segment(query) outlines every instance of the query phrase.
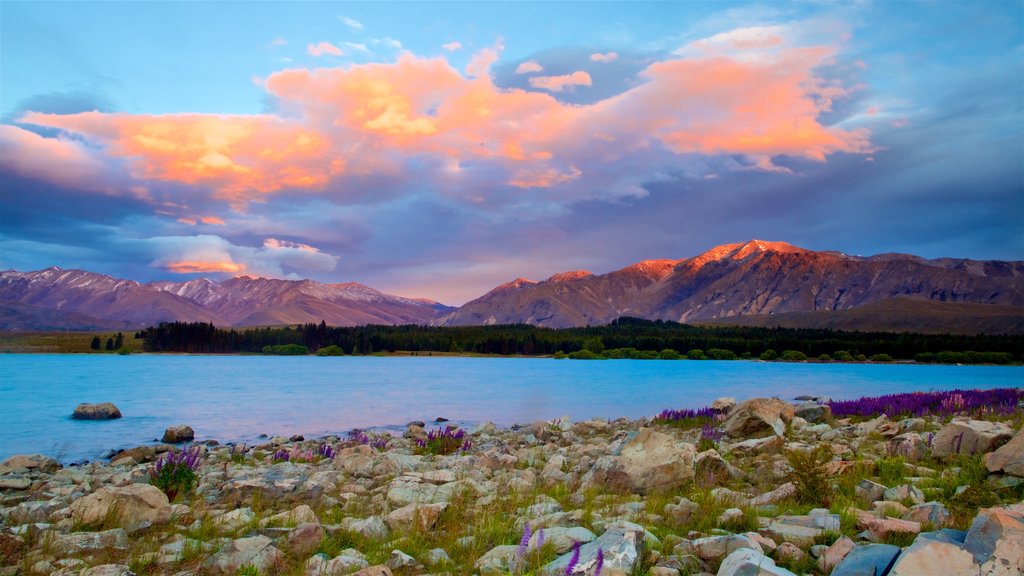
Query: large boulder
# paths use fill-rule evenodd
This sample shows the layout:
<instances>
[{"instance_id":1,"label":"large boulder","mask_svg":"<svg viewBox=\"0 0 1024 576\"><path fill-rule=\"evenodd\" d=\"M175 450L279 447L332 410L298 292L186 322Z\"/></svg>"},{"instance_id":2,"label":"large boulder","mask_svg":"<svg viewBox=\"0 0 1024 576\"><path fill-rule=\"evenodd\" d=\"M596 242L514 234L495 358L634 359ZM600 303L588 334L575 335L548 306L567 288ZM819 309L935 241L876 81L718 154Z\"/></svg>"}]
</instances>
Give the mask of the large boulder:
<instances>
[{"instance_id":1,"label":"large boulder","mask_svg":"<svg viewBox=\"0 0 1024 576\"><path fill-rule=\"evenodd\" d=\"M775 565L775 561L754 549L743 548L734 551L725 558L718 570L717 576L796 576L793 572Z\"/></svg>"},{"instance_id":2,"label":"large boulder","mask_svg":"<svg viewBox=\"0 0 1024 576\"><path fill-rule=\"evenodd\" d=\"M410 530L415 526L421 531L429 533L437 522L440 516L448 506L448 502L429 504L410 504L394 510L385 516L384 520L389 528L394 531L405 531Z\"/></svg>"},{"instance_id":3,"label":"large boulder","mask_svg":"<svg viewBox=\"0 0 1024 576\"><path fill-rule=\"evenodd\" d=\"M802 418L810 423L816 423L831 417L831 410L830 406L811 401L803 403L795 408L795 416Z\"/></svg>"},{"instance_id":4,"label":"large boulder","mask_svg":"<svg viewBox=\"0 0 1024 576\"><path fill-rule=\"evenodd\" d=\"M746 437L784 436L786 424L791 421L795 413L795 408L790 404L781 400L772 398L756 398L742 402L730 411L724 424L725 433L732 437Z\"/></svg>"},{"instance_id":5,"label":"large boulder","mask_svg":"<svg viewBox=\"0 0 1024 576\"><path fill-rule=\"evenodd\" d=\"M927 454L927 445L919 433L910 432L895 436L886 443L886 451L889 456L899 456L911 462L916 462L924 458Z\"/></svg>"},{"instance_id":6,"label":"large boulder","mask_svg":"<svg viewBox=\"0 0 1024 576\"><path fill-rule=\"evenodd\" d=\"M1024 502L1003 508L999 507L981 510L972 523L964 542L964 548L973 555L975 562L980 565L980 573L988 576L1024 574Z\"/></svg>"},{"instance_id":7,"label":"large boulder","mask_svg":"<svg viewBox=\"0 0 1024 576\"><path fill-rule=\"evenodd\" d=\"M168 427L165 431L161 442L170 443L175 443L188 442L194 440L195 436L193 429L190 426L183 425Z\"/></svg>"},{"instance_id":8,"label":"large boulder","mask_svg":"<svg viewBox=\"0 0 1024 576\"><path fill-rule=\"evenodd\" d=\"M984 462L988 470L993 473L1000 472L1011 475L1020 477L1024 477L1024 428L1021 428L1011 440L996 450L984 456Z\"/></svg>"},{"instance_id":9,"label":"large boulder","mask_svg":"<svg viewBox=\"0 0 1024 576\"><path fill-rule=\"evenodd\" d=\"M118 525L130 533L157 524L165 523L171 518L172 509L166 495L156 487L146 484L133 484L123 487L106 487L72 502L70 506L72 517L78 522L85 525L93 525L100 524L108 520L116 520Z\"/></svg>"},{"instance_id":10,"label":"large boulder","mask_svg":"<svg viewBox=\"0 0 1024 576\"><path fill-rule=\"evenodd\" d=\"M75 419L96 420L117 419L122 417L120 410L112 403L105 403L95 404L81 403L75 408L71 418Z\"/></svg>"},{"instance_id":11,"label":"large boulder","mask_svg":"<svg viewBox=\"0 0 1024 576\"><path fill-rule=\"evenodd\" d=\"M583 479L584 484L602 486L618 490L643 493L672 490L694 478L694 469L693 465L696 452L694 445L677 440L672 436L643 427L619 448L615 455L600 457Z\"/></svg>"},{"instance_id":12,"label":"large boulder","mask_svg":"<svg viewBox=\"0 0 1024 576\"><path fill-rule=\"evenodd\" d=\"M250 566L261 573L266 573L282 561L283 555L277 548L273 546L273 541L268 537L260 535L252 537L238 539L230 542L216 554L208 559L205 566L207 570L215 574L221 574L225 576L234 575L244 566Z\"/></svg>"},{"instance_id":13,"label":"large boulder","mask_svg":"<svg viewBox=\"0 0 1024 576\"><path fill-rule=\"evenodd\" d=\"M935 533L922 533L912 544L902 552L889 572L889 576L926 576L942 574L978 574L977 566L971 553L964 550L961 544L940 538L935 538L928 536Z\"/></svg>"},{"instance_id":14,"label":"large boulder","mask_svg":"<svg viewBox=\"0 0 1024 576\"><path fill-rule=\"evenodd\" d=\"M946 457L956 454L964 454L968 455L991 452L1006 443L1013 435L1013 430L1003 423L978 420L972 420L965 418L956 418L948 424L942 427L933 440L932 452L935 456Z\"/></svg>"},{"instance_id":15,"label":"large boulder","mask_svg":"<svg viewBox=\"0 0 1024 576\"><path fill-rule=\"evenodd\" d=\"M32 454L28 455L15 455L10 457L0 464L0 475L20 469L35 470L42 472L49 473L57 471L61 466L57 461L52 458L39 454Z\"/></svg>"},{"instance_id":16,"label":"large boulder","mask_svg":"<svg viewBox=\"0 0 1024 576\"><path fill-rule=\"evenodd\" d=\"M596 569L598 549L603 551L604 562L601 574L605 576L625 576L633 573L644 557L645 535L644 530L625 527L615 527L607 529L600 537L579 547L579 557L574 569L568 573L567 569L574 552L566 553L545 565L539 572L540 576L560 576L564 574L593 576Z\"/></svg>"},{"instance_id":17,"label":"large boulder","mask_svg":"<svg viewBox=\"0 0 1024 576\"><path fill-rule=\"evenodd\" d=\"M869 545L855 547L839 564L831 573L831 576L860 576L867 574L885 575L890 569L901 551L900 547L887 544L867 544Z\"/></svg>"}]
</instances>

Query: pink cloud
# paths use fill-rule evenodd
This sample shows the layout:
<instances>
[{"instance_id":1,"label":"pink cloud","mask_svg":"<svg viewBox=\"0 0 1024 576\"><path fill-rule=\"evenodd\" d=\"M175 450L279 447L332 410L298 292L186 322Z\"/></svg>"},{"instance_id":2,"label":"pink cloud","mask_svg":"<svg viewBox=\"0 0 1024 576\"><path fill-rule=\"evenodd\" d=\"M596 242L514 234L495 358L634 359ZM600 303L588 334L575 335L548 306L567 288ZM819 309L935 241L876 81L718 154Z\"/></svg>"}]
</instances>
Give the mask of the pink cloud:
<instances>
[{"instance_id":1,"label":"pink cloud","mask_svg":"<svg viewBox=\"0 0 1024 576\"><path fill-rule=\"evenodd\" d=\"M530 83L532 87L548 90L553 92L572 91L577 86L592 86L592 80L589 74L584 71L576 71L570 74L555 76L543 76L530 78Z\"/></svg>"},{"instance_id":2,"label":"pink cloud","mask_svg":"<svg viewBox=\"0 0 1024 576\"><path fill-rule=\"evenodd\" d=\"M543 67L535 61L527 61L519 64L514 73L519 74L538 73L543 71Z\"/></svg>"},{"instance_id":3,"label":"pink cloud","mask_svg":"<svg viewBox=\"0 0 1024 576\"><path fill-rule=\"evenodd\" d=\"M442 45L442 48L447 51L452 52L456 51L464 47L459 41L453 41Z\"/></svg>"},{"instance_id":4,"label":"pink cloud","mask_svg":"<svg viewBox=\"0 0 1024 576\"><path fill-rule=\"evenodd\" d=\"M336 46L326 41L322 41L317 44L308 44L306 49L307 53L315 57L321 57L325 55L339 56L343 56L343 51Z\"/></svg>"},{"instance_id":5,"label":"pink cloud","mask_svg":"<svg viewBox=\"0 0 1024 576\"><path fill-rule=\"evenodd\" d=\"M614 61L618 59L618 54L615 52L609 52L605 53L594 53L590 55L589 59L594 62L609 63Z\"/></svg>"}]
</instances>

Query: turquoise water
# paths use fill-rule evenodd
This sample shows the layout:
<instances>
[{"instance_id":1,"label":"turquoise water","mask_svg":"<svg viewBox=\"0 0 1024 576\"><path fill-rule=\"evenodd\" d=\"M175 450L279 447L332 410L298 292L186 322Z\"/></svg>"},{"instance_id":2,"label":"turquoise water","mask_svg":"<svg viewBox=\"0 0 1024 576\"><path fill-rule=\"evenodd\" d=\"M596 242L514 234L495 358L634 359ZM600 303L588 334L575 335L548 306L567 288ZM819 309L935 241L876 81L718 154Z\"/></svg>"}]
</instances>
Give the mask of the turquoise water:
<instances>
[{"instance_id":1,"label":"turquoise water","mask_svg":"<svg viewBox=\"0 0 1024 576\"><path fill-rule=\"evenodd\" d=\"M15 453L41 452L69 461L98 458L106 449L135 446L157 440L168 425L189 424L200 439L253 442L259 434L316 436L343 433L355 427L402 430L406 422L444 417L465 425L490 421L504 426L567 415L574 419L650 416L665 408L700 407L721 396L776 396L787 399L806 394L846 398L906 391L963 388L1018 387L1024 385L1024 369L1018 367L825 364L793 364L740 361L580 361L539 359L398 357L317 357L0 354L0 459ZM125 417L112 421L74 421L68 417L79 402L114 402Z\"/></svg>"}]
</instances>

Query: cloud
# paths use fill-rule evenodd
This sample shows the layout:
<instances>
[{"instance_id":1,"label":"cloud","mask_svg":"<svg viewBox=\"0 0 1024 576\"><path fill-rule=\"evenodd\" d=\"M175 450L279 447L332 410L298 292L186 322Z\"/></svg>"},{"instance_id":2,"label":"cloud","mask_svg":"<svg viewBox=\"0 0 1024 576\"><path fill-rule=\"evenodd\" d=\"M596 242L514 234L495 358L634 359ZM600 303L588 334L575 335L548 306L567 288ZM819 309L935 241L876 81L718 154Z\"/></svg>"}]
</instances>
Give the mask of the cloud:
<instances>
[{"instance_id":1,"label":"cloud","mask_svg":"<svg viewBox=\"0 0 1024 576\"><path fill-rule=\"evenodd\" d=\"M360 52L369 53L371 52L366 44L361 43L357 43L345 41L343 44L352 49Z\"/></svg>"},{"instance_id":2,"label":"cloud","mask_svg":"<svg viewBox=\"0 0 1024 576\"><path fill-rule=\"evenodd\" d=\"M401 50L403 46L399 40L389 37L384 37L382 38L374 38L370 40L371 44L375 46L381 45L394 50Z\"/></svg>"},{"instance_id":3,"label":"cloud","mask_svg":"<svg viewBox=\"0 0 1024 576\"><path fill-rule=\"evenodd\" d=\"M336 46L326 41L322 41L315 45L311 44L307 44L307 53L315 57L321 57L325 55L341 56L344 54L342 50Z\"/></svg>"},{"instance_id":4,"label":"cloud","mask_svg":"<svg viewBox=\"0 0 1024 576\"><path fill-rule=\"evenodd\" d=\"M576 86L592 86L592 80L590 74L584 71L576 71L570 74L554 76L540 76L530 78L530 86L555 92L569 91L574 90Z\"/></svg>"},{"instance_id":5,"label":"cloud","mask_svg":"<svg viewBox=\"0 0 1024 576\"><path fill-rule=\"evenodd\" d=\"M360 30L364 28L364 24L355 19L345 16L338 16L339 20L345 25L356 30Z\"/></svg>"},{"instance_id":6,"label":"cloud","mask_svg":"<svg viewBox=\"0 0 1024 576\"><path fill-rule=\"evenodd\" d=\"M452 52L462 49L463 45L458 41L453 41L442 45L442 48L447 51Z\"/></svg>"},{"instance_id":7,"label":"cloud","mask_svg":"<svg viewBox=\"0 0 1024 576\"><path fill-rule=\"evenodd\" d=\"M538 73L543 71L543 67L535 61L530 60L522 63L517 66L515 73L519 74Z\"/></svg>"},{"instance_id":8,"label":"cloud","mask_svg":"<svg viewBox=\"0 0 1024 576\"><path fill-rule=\"evenodd\" d=\"M16 126L0 124L0 166L19 176L71 187L83 187L90 190L110 191L112 176L106 166L99 157L80 142L63 136L48 138Z\"/></svg>"},{"instance_id":9,"label":"cloud","mask_svg":"<svg viewBox=\"0 0 1024 576\"><path fill-rule=\"evenodd\" d=\"M609 52L605 53L594 53L590 55L589 59L594 62L608 63L613 62L617 60L619 56L616 52Z\"/></svg>"},{"instance_id":10,"label":"cloud","mask_svg":"<svg viewBox=\"0 0 1024 576\"><path fill-rule=\"evenodd\" d=\"M288 276L287 269L309 272L324 272L333 270L337 262L337 257L324 253L309 245L268 238L258 247L235 245L223 237L212 235L190 236L160 236L141 240L142 247L152 257L148 266L179 274L214 274L237 275L245 274L264 277L281 278Z\"/></svg>"},{"instance_id":11,"label":"cloud","mask_svg":"<svg viewBox=\"0 0 1024 576\"><path fill-rule=\"evenodd\" d=\"M278 47L283 46L288 44L287 40L281 37L277 37L270 41L269 46L272 47Z\"/></svg>"}]
</instances>

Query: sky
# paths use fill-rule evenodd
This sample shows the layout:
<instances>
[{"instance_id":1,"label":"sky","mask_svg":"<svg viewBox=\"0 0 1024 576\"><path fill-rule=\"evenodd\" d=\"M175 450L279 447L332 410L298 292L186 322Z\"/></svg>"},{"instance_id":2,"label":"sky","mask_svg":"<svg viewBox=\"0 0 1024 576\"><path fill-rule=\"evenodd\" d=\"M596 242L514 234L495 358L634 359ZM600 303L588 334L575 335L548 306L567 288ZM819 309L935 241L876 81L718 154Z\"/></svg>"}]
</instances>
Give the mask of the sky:
<instances>
[{"instance_id":1,"label":"sky","mask_svg":"<svg viewBox=\"0 0 1024 576\"><path fill-rule=\"evenodd\" d=\"M860 255L902 251L928 257L1024 260L1024 4L1017 2L449 2L4 2L0 3L0 269L79 268L140 281L253 276L359 282L390 293L460 305L517 276L538 280L576 268L602 274L647 259L690 257L718 245L756 238Z\"/></svg>"}]
</instances>

